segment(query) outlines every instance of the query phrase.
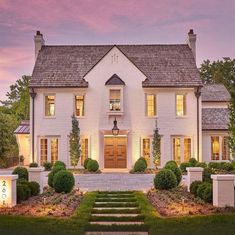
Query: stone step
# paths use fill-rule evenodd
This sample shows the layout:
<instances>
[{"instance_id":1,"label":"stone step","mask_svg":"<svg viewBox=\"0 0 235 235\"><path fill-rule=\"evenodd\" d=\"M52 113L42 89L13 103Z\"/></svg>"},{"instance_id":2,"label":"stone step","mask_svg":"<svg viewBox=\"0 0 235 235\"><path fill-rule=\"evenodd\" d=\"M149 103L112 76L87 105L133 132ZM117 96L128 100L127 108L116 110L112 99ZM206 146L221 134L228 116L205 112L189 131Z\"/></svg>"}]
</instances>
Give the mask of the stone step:
<instances>
[{"instance_id":1,"label":"stone step","mask_svg":"<svg viewBox=\"0 0 235 235\"><path fill-rule=\"evenodd\" d=\"M113 201L112 201L102 202L104 201L100 202L95 201L95 204L108 204L106 203L111 204L121 204L119 203L123 204L127 204L131 203L129 204L134 203L138 203L136 201L132 202L127 202L123 201L125 202L121 201L120 202L118 201L119 202Z\"/></svg>"},{"instance_id":2,"label":"stone step","mask_svg":"<svg viewBox=\"0 0 235 235\"><path fill-rule=\"evenodd\" d=\"M140 225L145 223L141 221L130 221L132 222L124 221L91 221L90 224L106 225Z\"/></svg>"},{"instance_id":3,"label":"stone step","mask_svg":"<svg viewBox=\"0 0 235 235\"><path fill-rule=\"evenodd\" d=\"M140 232L136 231L131 231L127 232L121 231L106 231L108 232L102 231L94 231L90 232L86 232L85 235L148 235L148 232L138 231Z\"/></svg>"},{"instance_id":4,"label":"stone step","mask_svg":"<svg viewBox=\"0 0 235 235\"><path fill-rule=\"evenodd\" d=\"M139 207L93 207L93 209L100 210L107 210L108 209L119 210L122 209L120 210L125 209L132 210L139 209Z\"/></svg>"},{"instance_id":5,"label":"stone step","mask_svg":"<svg viewBox=\"0 0 235 235\"><path fill-rule=\"evenodd\" d=\"M115 196L121 196L132 197L135 195L131 194L103 194L102 192L102 196L112 197Z\"/></svg>"},{"instance_id":6,"label":"stone step","mask_svg":"<svg viewBox=\"0 0 235 235\"><path fill-rule=\"evenodd\" d=\"M98 216L105 217L103 216L112 217L135 217L141 215L139 214L113 214L109 213L111 214L91 214L91 216Z\"/></svg>"}]
</instances>

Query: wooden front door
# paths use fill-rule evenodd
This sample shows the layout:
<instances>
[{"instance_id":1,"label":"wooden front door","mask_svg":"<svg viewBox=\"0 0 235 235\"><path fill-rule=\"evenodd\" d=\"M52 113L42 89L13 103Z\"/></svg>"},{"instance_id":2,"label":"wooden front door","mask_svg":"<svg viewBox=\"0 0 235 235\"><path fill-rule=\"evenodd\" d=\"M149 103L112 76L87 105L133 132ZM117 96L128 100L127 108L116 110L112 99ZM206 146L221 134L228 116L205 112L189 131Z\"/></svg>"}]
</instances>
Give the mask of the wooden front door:
<instances>
[{"instance_id":1,"label":"wooden front door","mask_svg":"<svg viewBox=\"0 0 235 235\"><path fill-rule=\"evenodd\" d=\"M104 167L107 168L126 168L127 160L127 138L125 137L105 137L104 140Z\"/></svg>"}]
</instances>

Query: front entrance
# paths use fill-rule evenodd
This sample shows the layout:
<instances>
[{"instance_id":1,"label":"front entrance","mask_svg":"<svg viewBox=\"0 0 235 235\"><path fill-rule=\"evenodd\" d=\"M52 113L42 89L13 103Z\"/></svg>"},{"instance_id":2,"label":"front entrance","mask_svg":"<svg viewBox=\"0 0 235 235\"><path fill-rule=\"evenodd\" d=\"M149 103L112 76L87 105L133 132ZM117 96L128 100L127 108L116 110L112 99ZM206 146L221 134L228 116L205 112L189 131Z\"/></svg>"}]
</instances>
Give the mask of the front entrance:
<instances>
[{"instance_id":1,"label":"front entrance","mask_svg":"<svg viewBox=\"0 0 235 235\"><path fill-rule=\"evenodd\" d=\"M104 137L104 168L126 168L127 166L127 137Z\"/></svg>"}]
</instances>

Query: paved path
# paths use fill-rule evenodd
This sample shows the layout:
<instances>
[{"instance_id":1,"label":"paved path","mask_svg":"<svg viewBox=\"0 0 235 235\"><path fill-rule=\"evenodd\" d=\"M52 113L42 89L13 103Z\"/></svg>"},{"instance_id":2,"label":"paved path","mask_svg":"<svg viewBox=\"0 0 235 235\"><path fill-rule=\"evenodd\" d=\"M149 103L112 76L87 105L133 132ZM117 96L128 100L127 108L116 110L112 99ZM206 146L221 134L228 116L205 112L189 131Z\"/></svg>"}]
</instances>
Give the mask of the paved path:
<instances>
[{"instance_id":1,"label":"paved path","mask_svg":"<svg viewBox=\"0 0 235 235\"><path fill-rule=\"evenodd\" d=\"M103 191L111 191L142 190L146 190L150 189L153 185L153 182L154 174L139 174L119 173L104 173L100 174L83 174L75 175L76 182L76 186L78 183L81 190L90 191L94 191L98 190Z\"/></svg>"}]
</instances>

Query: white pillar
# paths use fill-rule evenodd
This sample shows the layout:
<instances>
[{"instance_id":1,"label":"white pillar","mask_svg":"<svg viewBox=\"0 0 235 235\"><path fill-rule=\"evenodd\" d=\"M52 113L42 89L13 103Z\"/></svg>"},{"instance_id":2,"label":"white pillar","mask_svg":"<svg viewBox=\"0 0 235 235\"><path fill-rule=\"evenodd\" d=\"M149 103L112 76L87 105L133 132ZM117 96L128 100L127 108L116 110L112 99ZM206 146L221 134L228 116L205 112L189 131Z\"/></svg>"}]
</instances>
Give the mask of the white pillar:
<instances>
[{"instance_id":1,"label":"white pillar","mask_svg":"<svg viewBox=\"0 0 235 235\"><path fill-rule=\"evenodd\" d=\"M40 187L40 193L44 192L43 191L43 179L44 173L43 175L44 169L44 167L32 167L28 169L29 175L29 181L35 181L39 183Z\"/></svg>"},{"instance_id":2,"label":"white pillar","mask_svg":"<svg viewBox=\"0 0 235 235\"><path fill-rule=\"evenodd\" d=\"M198 181L202 181L202 176L203 168L201 167L188 167L186 168L187 172L187 187L189 192L190 190L190 185L193 183L191 182Z\"/></svg>"},{"instance_id":3,"label":"white pillar","mask_svg":"<svg viewBox=\"0 0 235 235\"><path fill-rule=\"evenodd\" d=\"M12 207L16 205L17 201L17 193L16 182L18 178L18 175L0 175L0 207Z\"/></svg>"},{"instance_id":4,"label":"white pillar","mask_svg":"<svg viewBox=\"0 0 235 235\"><path fill-rule=\"evenodd\" d=\"M211 177L213 180L213 206L222 207L228 206L233 207L235 206L234 201L235 194L234 189L234 183L235 175L211 175Z\"/></svg>"}]
</instances>

